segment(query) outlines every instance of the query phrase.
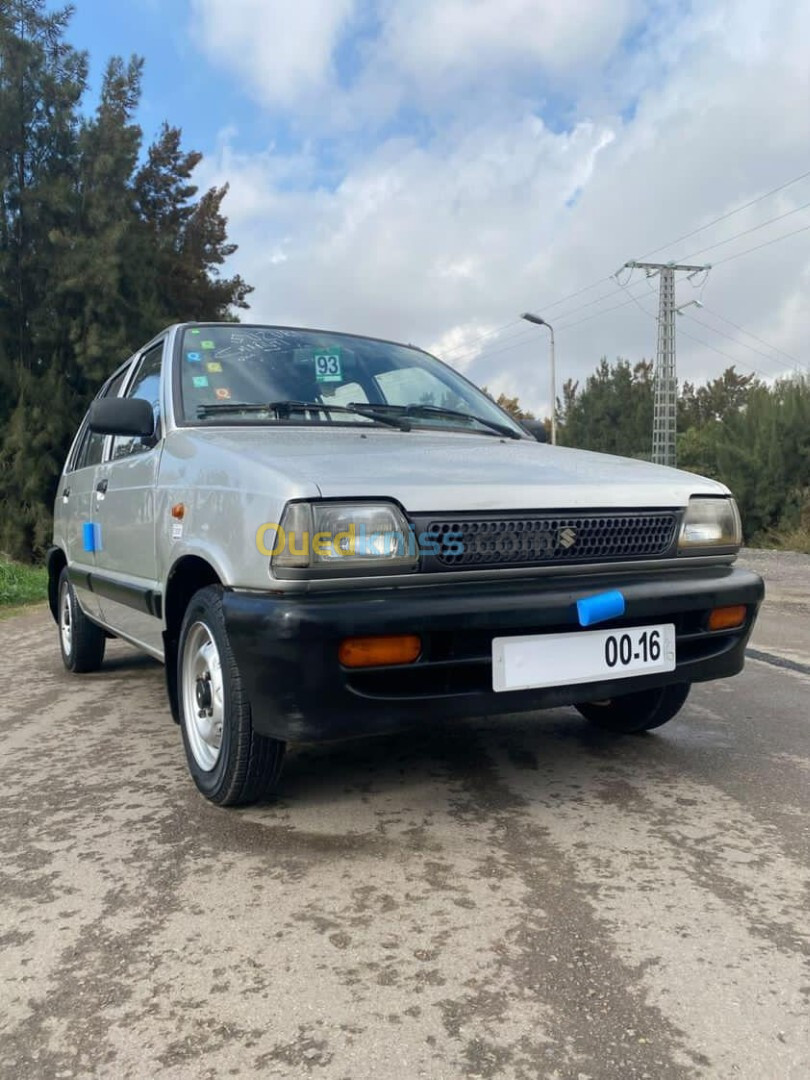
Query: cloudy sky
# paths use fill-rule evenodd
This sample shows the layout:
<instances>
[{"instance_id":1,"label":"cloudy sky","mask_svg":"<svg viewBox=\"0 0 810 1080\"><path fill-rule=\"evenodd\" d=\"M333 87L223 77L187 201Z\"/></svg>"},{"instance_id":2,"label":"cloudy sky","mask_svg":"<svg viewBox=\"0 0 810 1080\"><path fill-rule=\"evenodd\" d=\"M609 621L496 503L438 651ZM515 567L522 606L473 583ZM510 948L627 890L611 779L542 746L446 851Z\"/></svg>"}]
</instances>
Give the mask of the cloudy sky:
<instances>
[{"instance_id":1,"label":"cloudy sky","mask_svg":"<svg viewBox=\"0 0 810 1080\"><path fill-rule=\"evenodd\" d=\"M710 274L678 282L678 303L699 300L678 319L678 361L681 378L710 378L731 363L770 378L810 362L810 5L778 0L121 0L78 0L71 39L91 51L96 80L106 55L139 52L147 61L141 122L150 136L165 118L183 127L187 144L205 152L199 183L231 183L227 207L232 238L241 246L232 266L254 285L251 319L378 334L430 348L479 383L515 394L542 412L548 405L547 333L518 319L527 308L546 317L556 328L560 378L585 378L602 354L637 359L655 354L657 283L640 273L611 277L626 260L647 258L715 264Z\"/></svg>"}]
</instances>

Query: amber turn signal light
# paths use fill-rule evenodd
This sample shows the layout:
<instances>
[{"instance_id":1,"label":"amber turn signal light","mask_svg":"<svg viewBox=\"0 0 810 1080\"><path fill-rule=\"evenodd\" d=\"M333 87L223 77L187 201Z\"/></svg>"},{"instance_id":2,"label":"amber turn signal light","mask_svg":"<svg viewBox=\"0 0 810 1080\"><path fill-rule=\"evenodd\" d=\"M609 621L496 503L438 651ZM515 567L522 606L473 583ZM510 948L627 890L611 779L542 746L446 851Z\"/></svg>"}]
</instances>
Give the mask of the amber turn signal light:
<instances>
[{"instance_id":1,"label":"amber turn signal light","mask_svg":"<svg viewBox=\"0 0 810 1080\"><path fill-rule=\"evenodd\" d=\"M398 635L348 638L341 643L339 650L339 661L344 667L355 668L388 665L399 665L411 663L417 660L421 652L421 638L416 635Z\"/></svg>"},{"instance_id":2,"label":"amber turn signal light","mask_svg":"<svg viewBox=\"0 0 810 1080\"><path fill-rule=\"evenodd\" d=\"M736 629L742 626L745 622L747 614L746 605L735 605L713 609L710 614L708 622L708 629L712 631Z\"/></svg>"}]
</instances>

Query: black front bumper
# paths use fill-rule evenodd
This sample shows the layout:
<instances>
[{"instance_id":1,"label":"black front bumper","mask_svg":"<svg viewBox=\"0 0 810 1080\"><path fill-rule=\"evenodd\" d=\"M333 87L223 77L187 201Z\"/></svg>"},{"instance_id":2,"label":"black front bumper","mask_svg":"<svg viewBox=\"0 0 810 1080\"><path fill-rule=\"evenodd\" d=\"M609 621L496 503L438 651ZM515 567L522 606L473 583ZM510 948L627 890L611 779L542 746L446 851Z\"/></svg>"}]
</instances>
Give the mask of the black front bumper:
<instances>
[{"instance_id":1,"label":"black front bumper","mask_svg":"<svg viewBox=\"0 0 810 1080\"><path fill-rule=\"evenodd\" d=\"M750 572L725 565L648 573L619 570L614 574L440 584L298 595L225 592L224 609L231 643L252 708L254 726L260 733L291 741L321 741L391 731L417 722L431 712L438 718L534 710L606 698L671 683L706 681L735 675L743 668L745 647L765 591L761 578ZM614 587L623 591L627 606L623 618L600 624L599 629L674 621L677 638L677 668L673 672L586 684L496 694L492 688L492 637L579 630L575 600ZM349 670L338 661L339 643L348 636L418 633L423 641L422 657L414 664ZM745 604L748 614L744 627L731 632L708 632L705 622L712 607Z\"/></svg>"}]
</instances>

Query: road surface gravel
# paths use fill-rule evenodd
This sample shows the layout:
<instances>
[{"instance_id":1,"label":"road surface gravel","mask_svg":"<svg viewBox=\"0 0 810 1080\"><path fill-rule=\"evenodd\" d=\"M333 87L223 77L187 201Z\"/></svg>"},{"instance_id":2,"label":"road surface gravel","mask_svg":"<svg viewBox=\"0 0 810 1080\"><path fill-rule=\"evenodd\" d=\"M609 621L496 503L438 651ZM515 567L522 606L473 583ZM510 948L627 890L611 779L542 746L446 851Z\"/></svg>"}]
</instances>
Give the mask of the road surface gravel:
<instances>
[{"instance_id":1,"label":"road surface gravel","mask_svg":"<svg viewBox=\"0 0 810 1080\"><path fill-rule=\"evenodd\" d=\"M810 557L748 552L744 561L765 575L770 594L744 674L730 681L696 688L680 717L653 735L615 739L589 728L573 710L446 723L399 736L292 750L277 802L240 811L220 811L202 800L186 776L179 733L166 709L161 667L115 641L100 674L73 678L61 668L54 625L42 608L0 622L5 691L0 706L0 1077L16 1080L79 1077L140 1078L301 1077L316 1080L452 1080L457 1077L514 1080L806 1079L810 1074Z\"/></svg>"}]
</instances>

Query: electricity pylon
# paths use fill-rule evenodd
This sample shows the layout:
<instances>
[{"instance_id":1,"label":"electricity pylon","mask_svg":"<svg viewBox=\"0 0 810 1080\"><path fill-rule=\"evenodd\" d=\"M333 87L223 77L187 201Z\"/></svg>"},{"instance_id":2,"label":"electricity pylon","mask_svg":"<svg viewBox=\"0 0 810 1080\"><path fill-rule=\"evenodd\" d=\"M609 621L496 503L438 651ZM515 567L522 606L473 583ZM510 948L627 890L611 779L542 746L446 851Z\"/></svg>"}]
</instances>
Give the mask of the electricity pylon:
<instances>
[{"instance_id":1,"label":"electricity pylon","mask_svg":"<svg viewBox=\"0 0 810 1080\"><path fill-rule=\"evenodd\" d=\"M677 420L677 385L675 331L675 272L686 271L690 277L710 269L710 265L700 266L683 265L672 263L650 263L630 261L623 268L644 270L649 278L657 273L660 278L657 353L654 377L654 411L652 441L652 462L674 467L677 461L676 446Z\"/></svg>"}]
</instances>

